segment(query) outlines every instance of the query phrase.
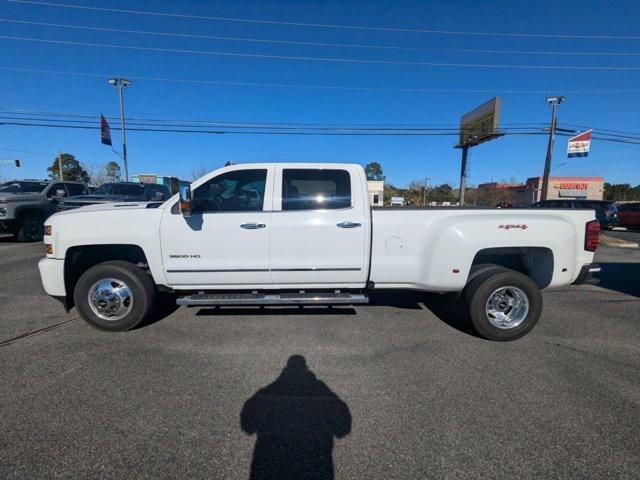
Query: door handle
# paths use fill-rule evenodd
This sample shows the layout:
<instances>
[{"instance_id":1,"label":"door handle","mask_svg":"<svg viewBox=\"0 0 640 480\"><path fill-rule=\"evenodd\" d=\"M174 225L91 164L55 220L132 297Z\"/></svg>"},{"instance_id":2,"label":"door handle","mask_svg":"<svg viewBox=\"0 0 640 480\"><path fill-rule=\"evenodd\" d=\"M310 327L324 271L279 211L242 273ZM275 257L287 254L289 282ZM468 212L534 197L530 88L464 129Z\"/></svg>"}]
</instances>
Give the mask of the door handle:
<instances>
[{"instance_id":1,"label":"door handle","mask_svg":"<svg viewBox=\"0 0 640 480\"><path fill-rule=\"evenodd\" d=\"M260 229L265 228L266 225L261 223L246 223L239 226L244 229Z\"/></svg>"},{"instance_id":2,"label":"door handle","mask_svg":"<svg viewBox=\"0 0 640 480\"><path fill-rule=\"evenodd\" d=\"M345 221L337 224L338 227L343 228L356 228L361 226L361 223L359 223L351 221Z\"/></svg>"}]
</instances>

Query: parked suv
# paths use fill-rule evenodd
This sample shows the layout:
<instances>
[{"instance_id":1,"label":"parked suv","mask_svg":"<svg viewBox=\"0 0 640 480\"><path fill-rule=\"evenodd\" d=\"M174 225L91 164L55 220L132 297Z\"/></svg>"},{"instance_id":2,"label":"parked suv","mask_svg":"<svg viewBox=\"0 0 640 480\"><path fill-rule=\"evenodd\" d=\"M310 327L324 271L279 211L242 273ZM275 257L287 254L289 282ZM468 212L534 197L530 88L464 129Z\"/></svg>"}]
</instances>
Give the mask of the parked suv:
<instances>
[{"instance_id":1,"label":"parked suv","mask_svg":"<svg viewBox=\"0 0 640 480\"><path fill-rule=\"evenodd\" d=\"M601 229L611 229L617 225L618 217L618 208L614 202L602 200L581 200L559 199L557 200L548 200L535 203L532 207L547 208L563 208L586 209L594 209L596 213L596 218L600 223Z\"/></svg>"},{"instance_id":2,"label":"parked suv","mask_svg":"<svg viewBox=\"0 0 640 480\"><path fill-rule=\"evenodd\" d=\"M15 180L0 184L0 229L14 234L19 242L27 242L38 241L42 239L44 221L52 214L56 212L58 204L64 196L79 196L89 192L83 183L71 182L28 180Z\"/></svg>"},{"instance_id":3,"label":"parked suv","mask_svg":"<svg viewBox=\"0 0 640 480\"><path fill-rule=\"evenodd\" d=\"M89 205L95 204L119 202L139 202L164 201L170 198L171 194L169 190L165 185L130 182L113 182L104 184L97 189L90 195L84 195L77 197L70 197L59 203L58 210L67 210Z\"/></svg>"},{"instance_id":4,"label":"parked suv","mask_svg":"<svg viewBox=\"0 0 640 480\"><path fill-rule=\"evenodd\" d=\"M640 202L632 202L628 203L623 203L618 206L618 222L619 226L630 228L640 228Z\"/></svg>"}]
</instances>

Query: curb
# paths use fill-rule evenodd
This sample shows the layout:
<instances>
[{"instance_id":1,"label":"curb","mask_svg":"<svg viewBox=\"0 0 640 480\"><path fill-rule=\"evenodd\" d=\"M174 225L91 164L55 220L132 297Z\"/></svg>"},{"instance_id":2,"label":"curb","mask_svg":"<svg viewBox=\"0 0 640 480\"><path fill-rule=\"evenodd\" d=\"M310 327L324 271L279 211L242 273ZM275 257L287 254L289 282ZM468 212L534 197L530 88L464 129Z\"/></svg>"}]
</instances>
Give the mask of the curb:
<instances>
[{"instance_id":1,"label":"curb","mask_svg":"<svg viewBox=\"0 0 640 480\"><path fill-rule=\"evenodd\" d=\"M608 236L605 234L600 235L600 244L606 246L610 247L625 248L639 248L640 246L638 242L632 242L614 237Z\"/></svg>"},{"instance_id":2,"label":"curb","mask_svg":"<svg viewBox=\"0 0 640 480\"><path fill-rule=\"evenodd\" d=\"M619 248L640 248L640 244L634 242L622 243L611 243L600 241L599 244L600 245L608 247Z\"/></svg>"},{"instance_id":3,"label":"curb","mask_svg":"<svg viewBox=\"0 0 640 480\"><path fill-rule=\"evenodd\" d=\"M619 248L640 248L640 244L636 243L626 243L628 244L609 245L606 246L611 246Z\"/></svg>"}]
</instances>

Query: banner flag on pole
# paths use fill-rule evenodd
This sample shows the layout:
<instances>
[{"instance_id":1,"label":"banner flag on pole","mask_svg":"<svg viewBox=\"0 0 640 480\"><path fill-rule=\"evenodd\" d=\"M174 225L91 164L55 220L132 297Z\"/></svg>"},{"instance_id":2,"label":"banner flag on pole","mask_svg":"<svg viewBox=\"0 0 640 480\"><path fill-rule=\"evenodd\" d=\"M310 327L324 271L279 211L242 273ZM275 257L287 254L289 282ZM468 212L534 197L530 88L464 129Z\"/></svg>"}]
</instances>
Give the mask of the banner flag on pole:
<instances>
[{"instance_id":1,"label":"banner flag on pole","mask_svg":"<svg viewBox=\"0 0 640 480\"><path fill-rule=\"evenodd\" d=\"M100 116L101 132L101 143L110 146L112 146L111 136L110 131L110 127L105 117L101 114Z\"/></svg>"},{"instance_id":2,"label":"banner flag on pole","mask_svg":"<svg viewBox=\"0 0 640 480\"><path fill-rule=\"evenodd\" d=\"M578 157L587 157L589 152L592 132L592 129L585 132L579 134L573 137L569 138L568 143L568 148L567 155L569 158Z\"/></svg>"}]
</instances>

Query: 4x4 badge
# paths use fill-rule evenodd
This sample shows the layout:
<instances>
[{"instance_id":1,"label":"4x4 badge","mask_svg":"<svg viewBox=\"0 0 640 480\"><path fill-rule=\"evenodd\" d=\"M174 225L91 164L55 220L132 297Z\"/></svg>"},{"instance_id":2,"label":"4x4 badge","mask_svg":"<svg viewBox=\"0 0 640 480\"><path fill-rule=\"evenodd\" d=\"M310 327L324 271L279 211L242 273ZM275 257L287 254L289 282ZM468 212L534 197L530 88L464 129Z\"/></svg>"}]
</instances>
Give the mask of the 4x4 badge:
<instances>
[{"instance_id":1,"label":"4x4 badge","mask_svg":"<svg viewBox=\"0 0 640 480\"><path fill-rule=\"evenodd\" d=\"M525 224L503 224L497 227L503 229L507 230L514 229L519 229L526 230L529 226Z\"/></svg>"}]
</instances>

